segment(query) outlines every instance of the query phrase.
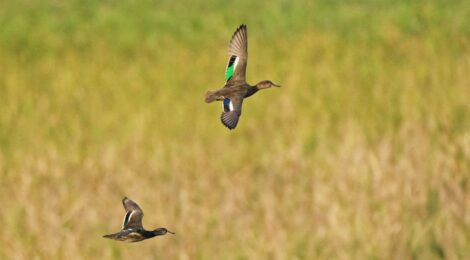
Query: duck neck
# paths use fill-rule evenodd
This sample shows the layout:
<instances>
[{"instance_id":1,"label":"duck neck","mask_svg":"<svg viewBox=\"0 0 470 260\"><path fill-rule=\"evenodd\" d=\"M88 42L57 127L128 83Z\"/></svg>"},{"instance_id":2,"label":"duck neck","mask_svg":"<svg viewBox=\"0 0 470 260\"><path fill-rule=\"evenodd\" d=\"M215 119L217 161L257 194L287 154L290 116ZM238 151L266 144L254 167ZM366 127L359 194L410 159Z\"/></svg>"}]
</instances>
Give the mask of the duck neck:
<instances>
[{"instance_id":1,"label":"duck neck","mask_svg":"<svg viewBox=\"0 0 470 260\"><path fill-rule=\"evenodd\" d=\"M251 86L248 88L248 92L247 93L245 96L246 97L248 97L254 94L259 90L261 89L256 85L255 86Z\"/></svg>"},{"instance_id":2,"label":"duck neck","mask_svg":"<svg viewBox=\"0 0 470 260\"><path fill-rule=\"evenodd\" d=\"M150 237L158 236L163 235L165 235L167 232L167 230L163 228L159 228L151 231L145 231L149 236Z\"/></svg>"},{"instance_id":3,"label":"duck neck","mask_svg":"<svg viewBox=\"0 0 470 260\"><path fill-rule=\"evenodd\" d=\"M146 238L150 238L156 236L157 236L154 231L146 230L142 230L140 233Z\"/></svg>"}]
</instances>

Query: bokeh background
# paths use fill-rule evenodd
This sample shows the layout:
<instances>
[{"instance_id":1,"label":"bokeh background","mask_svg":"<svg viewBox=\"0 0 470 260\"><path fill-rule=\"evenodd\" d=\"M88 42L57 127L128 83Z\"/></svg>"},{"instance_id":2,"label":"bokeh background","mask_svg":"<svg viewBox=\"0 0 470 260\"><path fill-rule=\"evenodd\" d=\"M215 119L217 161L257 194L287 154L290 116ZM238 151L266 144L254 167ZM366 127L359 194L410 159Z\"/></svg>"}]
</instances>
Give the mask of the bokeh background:
<instances>
[{"instance_id":1,"label":"bokeh background","mask_svg":"<svg viewBox=\"0 0 470 260\"><path fill-rule=\"evenodd\" d=\"M466 0L392 1L308 1L205 1L186 3L178 1L59 1L5 0L0 3L0 202L0 258L7 259L337 259L469 259L470 255L470 8ZM221 104L204 104L205 90L223 86L228 43L233 31L242 23L248 24L249 44L248 83L269 79L284 87L259 92L244 103L244 113L236 130L230 131L219 122ZM124 212L120 201L124 195L136 200L145 211L144 226L149 229L164 226L178 234L130 244L103 239L102 235L120 230Z\"/></svg>"}]
</instances>

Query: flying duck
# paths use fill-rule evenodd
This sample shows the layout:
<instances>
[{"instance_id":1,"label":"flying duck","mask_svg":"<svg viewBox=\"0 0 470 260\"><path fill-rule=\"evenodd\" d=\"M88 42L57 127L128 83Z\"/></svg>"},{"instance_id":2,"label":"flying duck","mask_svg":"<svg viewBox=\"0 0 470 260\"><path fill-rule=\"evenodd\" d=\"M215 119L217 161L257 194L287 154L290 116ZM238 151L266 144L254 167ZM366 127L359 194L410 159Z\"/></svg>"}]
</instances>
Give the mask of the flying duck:
<instances>
[{"instance_id":1,"label":"flying duck","mask_svg":"<svg viewBox=\"0 0 470 260\"><path fill-rule=\"evenodd\" d=\"M274 87L281 87L268 80L264 80L251 87L245 80L248 53L247 52L247 25L241 24L234 33L229 44L229 57L226 69L225 76L226 82L223 88L215 91L208 91L205 96L205 102L210 103L214 101L223 101L223 111L221 115L221 121L225 126L231 130L237 126L242 109L242 105L244 98L250 97L259 90Z\"/></svg>"},{"instance_id":2,"label":"flying duck","mask_svg":"<svg viewBox=\"0 0 470 260\"><path fill-rule=\"evenodd\" d=\"M143 212L137 203L131 200L126 197L122 201L124 207L126 211L123 222L123 226L122 230L118 232L113 234L105 235L102 237L120 241L131 242L138 242L150 238L157 236L164 235L168 233L176 234L164 228L158 228L154 230L145 230L142 225Z\"/></svg>"}]
</instances>

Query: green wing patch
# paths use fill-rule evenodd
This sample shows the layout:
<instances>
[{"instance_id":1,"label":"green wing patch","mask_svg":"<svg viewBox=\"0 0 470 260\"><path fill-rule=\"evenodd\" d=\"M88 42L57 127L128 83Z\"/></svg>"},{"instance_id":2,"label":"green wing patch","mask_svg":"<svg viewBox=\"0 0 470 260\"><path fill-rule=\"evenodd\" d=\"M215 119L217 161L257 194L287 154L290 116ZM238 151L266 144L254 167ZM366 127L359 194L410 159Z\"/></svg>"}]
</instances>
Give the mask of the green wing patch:
<instances>
[{"instance_id":1,"label":"green wing patch","mask_svg":"<svg viewBox=\"0 0 470 260\"><path fill-rule=\"evenodd\" d=\"M233 55L232 55L229 60L229 63L228 63L225 75L226 81L229 81L233 75L235 69L236 61L238 58L237 56Z\"/></svg>"},{"instance_id":2,"label":"green wing patch","mask_svg":"<svg viewBox=\"0 0 470 260\"><path fill-rule=\"evenodd\" d=\"M225 77L227 81L230 80L230 79L233 75L234 70L234 66L233 65L227 68Z\"/></svg>"},{"instance_id":3,"label":"green wing patch","mask_svg":"<svg viewBox=\"0 0 470 260\"><path fill-rule=\"evenodd\" d=\"M128 211L125 216L123 223L123 228L129 223L130 217L132 213L132 211Z\"/></svg>"}]
</instances>

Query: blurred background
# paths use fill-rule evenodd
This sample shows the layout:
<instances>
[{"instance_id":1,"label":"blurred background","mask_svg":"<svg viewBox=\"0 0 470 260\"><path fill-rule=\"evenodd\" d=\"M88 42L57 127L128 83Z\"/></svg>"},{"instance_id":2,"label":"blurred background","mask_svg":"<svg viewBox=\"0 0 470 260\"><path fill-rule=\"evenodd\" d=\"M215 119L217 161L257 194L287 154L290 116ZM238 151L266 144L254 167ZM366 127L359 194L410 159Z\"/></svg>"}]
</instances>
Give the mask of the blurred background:
<instances>
[{"instance_id":1,"label":"blurred background","mask_svg":"<svg viewBox=\"0 0 470 260\"><path fill-rule=\"evenodd\" d=\"M187 259L461 259L470 257L470 10L467 0L389 1L381 0L359 1L202 1L189 4L176 1L59 1L3 0L0 9L0 176L1 198L0 259L13 259ZM243 115L236 130L230 131L219 122L223 104L204 104L205 91L223 86L228 43L235 29L242 23L248 24L249 50L247 81L252 84L268 78L284 87L264 91L245 101ZM119 231L124 213L120 199L126 195L138 202L145 212L144 227L151 229L163 226L178 233L133 244L102 239L101 235Z\"/></svg>"}]
</instances>

